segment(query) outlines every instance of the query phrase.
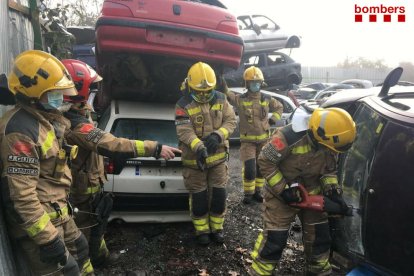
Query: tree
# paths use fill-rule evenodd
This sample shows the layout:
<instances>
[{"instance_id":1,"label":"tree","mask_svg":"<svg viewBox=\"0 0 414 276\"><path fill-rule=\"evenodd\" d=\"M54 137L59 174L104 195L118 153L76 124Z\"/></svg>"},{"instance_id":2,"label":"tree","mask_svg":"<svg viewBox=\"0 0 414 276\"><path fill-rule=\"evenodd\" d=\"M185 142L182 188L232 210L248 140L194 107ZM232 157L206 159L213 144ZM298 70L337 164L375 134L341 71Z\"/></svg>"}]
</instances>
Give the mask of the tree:
<instances>
[{"instance_id":1,"label":"tree","mask_svg":"<svg viewBox=\"0 0 414 276\"><path fill-rule=\"evenodd\" d=\"M384 70L388 69L388 65L384 64L384 59L370 60L363 57L353 58L346 57L343 63L338 63L337 67L342 68L356 68L373 69L377 69Z\"/></svg>"}]
</instances>

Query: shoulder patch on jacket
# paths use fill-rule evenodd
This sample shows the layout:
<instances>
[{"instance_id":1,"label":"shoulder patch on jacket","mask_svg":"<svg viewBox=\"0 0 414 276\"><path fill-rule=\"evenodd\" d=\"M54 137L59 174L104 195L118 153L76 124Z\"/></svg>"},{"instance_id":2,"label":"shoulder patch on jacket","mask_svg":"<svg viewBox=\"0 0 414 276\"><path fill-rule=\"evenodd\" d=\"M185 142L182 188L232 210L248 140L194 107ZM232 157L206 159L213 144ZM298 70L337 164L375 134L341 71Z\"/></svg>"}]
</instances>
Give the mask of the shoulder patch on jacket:
<instances>
[{"instance_id":1,"label":"shoulder patch on jacket","mask_svg":"<svg viewBox=\"0 0 414 276\"><path fill-rule=\"evenodd\" d=\"M14 114L10 118L5 129L5 135L15 132L20 133L24 135L29 137L32 141L37 142L39 135L39 121L35 119L32 115L23 109L20 109Z\"/></svg>"},{"instance_id":2,"label":"shoulder patch on jacket","mask_svg":"<svg viewBox=\"0 0 414 276\"><path fill-rule=\"evenodd\" d=\"M93 124L91 123L88 123L84 124L81 126L79 130L80 132L85 134L88 133L95 128Z\"/></svg>"}]
</instances>

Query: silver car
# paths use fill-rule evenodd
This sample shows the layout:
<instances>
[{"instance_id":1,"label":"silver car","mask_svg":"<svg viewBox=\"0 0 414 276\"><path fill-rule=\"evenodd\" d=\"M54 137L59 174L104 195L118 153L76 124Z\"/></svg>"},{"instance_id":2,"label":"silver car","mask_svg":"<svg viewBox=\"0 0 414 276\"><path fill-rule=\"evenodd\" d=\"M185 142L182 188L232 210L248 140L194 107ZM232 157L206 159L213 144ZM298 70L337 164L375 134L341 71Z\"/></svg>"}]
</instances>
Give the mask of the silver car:
<instances>
[{"instance_id":1,"label":"silver car","mask_svg":"<svg viewBox=\"0 0 414 276\"><path fill-rule=\"evenodd\" d=\"M239 15L237 18L239 29L239 33L243 40L244 44L244 53L261 52L271 51L286 48L298 48L301 44L301 36L292 34L286 32L277 24L272 20L266 16L262 15Z\"/></svg>"}]
</instances>

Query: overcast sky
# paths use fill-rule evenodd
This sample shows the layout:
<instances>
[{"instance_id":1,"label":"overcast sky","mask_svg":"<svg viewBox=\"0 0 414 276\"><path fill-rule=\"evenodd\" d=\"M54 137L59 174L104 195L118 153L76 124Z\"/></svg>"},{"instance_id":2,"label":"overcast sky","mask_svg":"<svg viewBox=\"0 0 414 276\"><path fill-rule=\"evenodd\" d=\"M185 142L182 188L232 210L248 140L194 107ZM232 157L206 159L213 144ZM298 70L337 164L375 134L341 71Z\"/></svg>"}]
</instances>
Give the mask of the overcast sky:
<instances>
[{"instance_id":1,"label":"overcast sky","mask_svg":"<svg viewBox=\"0 0 414 276\"><path fill-rule=\"evenodd\" d=\"M397 66L399 62L406 61L414 63L414 1L408 0L304 0L220 0L235 14L264 14L270 17L283 28L291 31L302 36L302 47L292 50L291 56L305 65L334 65L344 60L347 56L351 58L364 57L372 60L383 59L386 64L392 67ZM406 22L396 22L396 15L392 16L392 21L387 23L382 22L382 16L378 18L379 22L355 22L355 5L362 6L404 6Z\"/></svg>"}]
</instances>

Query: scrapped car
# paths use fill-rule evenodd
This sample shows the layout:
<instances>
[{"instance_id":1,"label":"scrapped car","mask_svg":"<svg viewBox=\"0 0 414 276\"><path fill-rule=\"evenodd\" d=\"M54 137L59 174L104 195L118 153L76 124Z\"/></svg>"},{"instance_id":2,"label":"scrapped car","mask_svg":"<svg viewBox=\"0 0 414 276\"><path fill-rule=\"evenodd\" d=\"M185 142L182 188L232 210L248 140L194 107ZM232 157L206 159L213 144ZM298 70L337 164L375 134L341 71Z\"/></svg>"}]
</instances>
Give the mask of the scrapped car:
<instances>
[{"instance_id":1,"label":"scrapped car","mask_svg":"<svg viewBox=\"0 0 414 276\"><path fill-rule=\"evenodd\" d=\"M290 98L276 93L264 90L261 90L262 93L269 95L279 101L283 106L283 112L280 120L275 124L271 124L270 126L271 130L277 127L279 127L283 126L287 124L287 121L290 117L292 113L296 108L296 107ZM240 136L239 127L237 124L236 128L233 133L229 138L229 142L235 143L240 142ZM246 89L242 87L238 87L236 88L231 88L230 90L235 93L240 94L246 93ZM234 107L236 115L237 115L237 109ZM269 112L268 116L270 119L271 115ZM237 121L239 120L238 115L237 117Z\"/></svg>"},{"instance_id":2,"label":"scrapped car","mask_svg":"<svg viewBox=\"0 0 414 276\"><path fill-rule=\"evenodd\" d=\"M342 84L348 84L354 86L356 88L369 88L373 87L373 83L369 80L357 79L350 79L339 82Z\"/></svg>"},{"instance_id":3,"label":"scrapped car","mask_svg":"<svg viewBox=\"0 0 414 276\"><path fill-rule=\"evenodd\" d=\"M414 203L413 199L414 191L414 171L411 166L414 162L414 86L394 86L391 93L389 87L395 84L402 72L402 68L396 68L387 78L382 88L377 94L365 97L355 102L356 108L353 117L357 127L357 137L351 148L341 156L339 166L339 177L340 183L343 187L343 196L346 202L352 205L354 210L353 216L345 218L332 227L334 245L333 260L348 270L357 267L356 271L362 267L368 271L363 274L347 274L351 275L412 275L414 270L414 222L411 218L414 211Z\"/></svg>"},{"instance_id":4,"label":"scrapped car","mask_svg":"<svg viewBox=\"0 0 414 276\"><path fill-rule=\"evenodd\" d=\"M267 85L266 90L287 89L293 84L300 84L302 80L301 64L292 59L290 56L280 52L271 52L269 53L248 54L243 56L240 67L236 70L229 70L223 75L229 87L237 87L244 86L243 73L248 67L253 66L260 68L263 73L264 78Z\"/></svg>"},{"instance_id":5,"label":"scrapped car","mask_svg":"<svg viewBox=\"0 0 414 276\"><path fill-rule=\"evenodd\" d=\"M114 206L110 219L120 219L126 222L165 222L190 220L188 208L188 193L183 183L181 158L177 155L175 158L167 161L163 159L157 159L150 157L141 157L124 160L117 160L105 159L105 168L108 180L104 187L104 192L111 192L114 196ZM99 128L109 132L118 137L142 140L154 140L164 144L177 147L178 143L175 126L174 109L174 104L141 103L137 102L113 100L108 108L103 114L99 122Z\"/></svg>"},{"instance_id":6,"label":"scrapped car","mask_svg":"<svg viewBox=\"0 0 414 276\"><path fill-rule=\"evenodd\" d=\"M237 20L240 34L243 39L245 47L244 49L244 53L253 53L271 51L287 48L298 48L301 44L301 39L299 35L295 35L284 31L281 27L268 17L264 15L238 15Z\"/></svg>"},{"instance_id":7,"label":"scrapped car","mask_svg":"<svg viewBox=\"0 0 414 276\"><path fill-rule=\"evenodd\" d=\"M313 97L307 100L302 102L306 104L311 103L321 104L325 101L331 96L340 91L341 91L355 88L351 85L345 84L334 84L324 89L317 91L316 92Z\"/></svg>"},{"instance_id":8,"label":"scrapped car","mask_svg":"<svg viewBox=\"0 0 414 276\"><path fill-rule=\"evenodd\" d=\"M182 1L168 0L153 0L149 1L133 0L129 1L115 0L105 0L103 5L101 14L96 23L96 40L97 72L103 76L102 91L110 99L125 99L152 102L176 102L180 97L180 86L191 66L198 61L206 62L213 67L218 75L222 74L224 68L235 68L239 66L243 50L243 41L239 34L236 17L231 13L217 0ZM100 105L104 106L108 104L110 100Z\"/></svg>"}]
</instances>

